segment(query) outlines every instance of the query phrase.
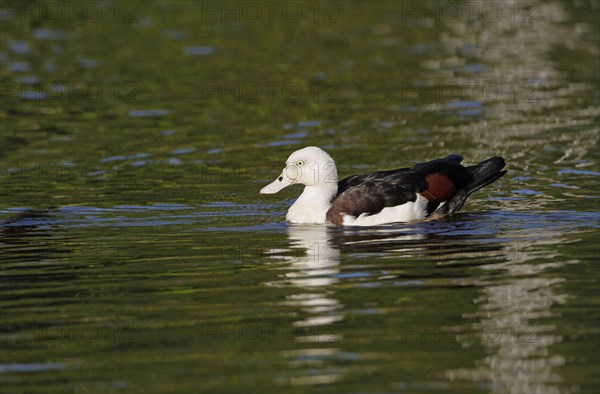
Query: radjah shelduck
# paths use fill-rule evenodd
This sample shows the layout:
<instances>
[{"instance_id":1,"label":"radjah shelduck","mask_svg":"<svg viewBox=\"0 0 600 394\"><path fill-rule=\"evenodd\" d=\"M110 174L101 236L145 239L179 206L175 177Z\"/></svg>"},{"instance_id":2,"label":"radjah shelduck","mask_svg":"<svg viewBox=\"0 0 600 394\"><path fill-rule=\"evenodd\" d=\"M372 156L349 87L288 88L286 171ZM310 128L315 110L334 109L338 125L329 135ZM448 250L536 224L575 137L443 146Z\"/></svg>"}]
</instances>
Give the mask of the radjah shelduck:
<instances>
[{"instance_id":1,"label":"radjah shelduck","mask_svg":"<svg viewBox=\"0 0 600 394\"><path fill-rule=\"evenodd\" d=\"M304 185L304 190L297 200L290 206L286 216L287 222L298 223L325 224L367 226L412 221L445 216L460 210L469 195L505 175L505 160L499 156L492 157L475 165L466 167L460 164L464 157L455 154L439 159L417 164L409 168L372 172L350 176L338 181L337 169L334 161L328 153L318 147L310 146L293 152L287 160L285 168L275 181L261 189L261 194L274 194L288 186L297 184Z\"/></svg>"}]
</instances>

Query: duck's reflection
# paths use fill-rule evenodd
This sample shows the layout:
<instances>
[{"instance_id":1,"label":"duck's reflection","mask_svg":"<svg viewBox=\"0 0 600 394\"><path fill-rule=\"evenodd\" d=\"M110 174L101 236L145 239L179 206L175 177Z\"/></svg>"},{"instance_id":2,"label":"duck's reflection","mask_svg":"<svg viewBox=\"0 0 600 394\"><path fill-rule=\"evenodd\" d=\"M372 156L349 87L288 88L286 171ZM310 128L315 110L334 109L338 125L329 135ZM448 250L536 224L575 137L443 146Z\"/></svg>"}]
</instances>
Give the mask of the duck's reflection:
<instances>
[{"instance_id":1,"label":"duck's reflection","mask_svg":"<svg viewBox=\"0 0 600 394\"><path fill-rule=\"evenodd\" d=\"M267 285L280 287L289 286L297 288L299 292L288 296L283 303L290 306L299 307L303 314L303 318L292 322L295 327L308 329L300 330L296 340L300 342L334 342L341 339L338 335L328 332L325 327L343 319L339 311L343 306L339 300L334 297L334 291L328 287L339 281L340 251L331 242L333 229L325 226L309 225L289 225L288 234L290 248L269 251L272 257L279 258L289 262L285 272L279 275L278 280L267 283Z\"/></svg>"},{"instance_id":2,"label":"duck's reflection","mask_svg":"<svg viewBox=\"0 0 600 394\"><path fill-rule=\"evenodd\" d=\"M311 335L296 337L299 342L333 342L341 340L341 335L325 328L345 318L341 312L343 305L335 296L335 291L332 286L351 273L346 275L340 271L340 250L356 253L377 251L381 253L392 252L400 252L411 255L419 253L420 246L413 242L423 239L425 235L410 231L410 227L406 226L401 229L384 226L370 229L352 228L348 229L316 225L289 225L287 229L290 248L269 250L271 256L288 262L284 272L280 274L278 279L267 283L268 286L297 288L299 292L288 296L284 302L285 305L297 307L303 312L302 318L293 322L294 327L313 329Z\"/></svg>"},{"instance_id":3,"label":"duck's reflection","mask_svg":"<svg viewBox=\"0 0 600 394\"><path fill-rule=\"evenodd\" d=\"M332 233L334 229L326 226L312 225L290 225L288 228L288 237L291 249L294 249L294 258L286 257L291 263L290 270L283 275L290 284L299 287L321 287L330 285L339 281L335 274L339 274L340 252L332 242Z\"/></svg>"},{"instance_id":4,"label":"duck's reflection","mask_svg":"<svg viewBox=\"0 0 600 394\"><path fill-rule=\"evenodd\" d=\"M337 365L340 360L359 360L362 356L337 346L344 339L342 334L335 326L345 319L343 303L336 297L336 285L346 278L354 278L355 272L343 273L340 266L340 251L356 254L399 249L422 237L410 231L395 229L391 226L378 228L338 228L319 225L289 225L287 229L289 248L268 251L272 258L288 262L277 279L266 284L270 286L294 288L294 293L288 296L282 303L298 310L298 318L293 321L294 340L304 344L302 348L286 352L290 365L297 372L295 376L279 379L283 382L293 385L302 385L328 384L341 380L346 371ZM412 249L414 253L419 247L415 245ZM309 368L305 372L302 367ZM377 277L383 280L387 278Z\"/></svg>"},{"instance_id":5,"label":"duck's reflection","mask_svg":"<svg viewBox=\"0 0 600 394\"><path fill-rule=\"evenodd\" d=\"M389 226L374 227L369 229L359 228L343 228L318 225L289 225L287 229L290 248L272 249L266 251L271 257L289 262L285 273L280 275L278 280L267 283L267 285L280 287L289 286L307 289L324 289L340 281L345 276L340 271L340 250L356 254L377 252L382 254L391 253L400 253L406 257L421 257L422 251L430 249L429 245L423 243L423 240L439 236L417 232L411 226L400 228Z\"/></svg>"}]
</instances>

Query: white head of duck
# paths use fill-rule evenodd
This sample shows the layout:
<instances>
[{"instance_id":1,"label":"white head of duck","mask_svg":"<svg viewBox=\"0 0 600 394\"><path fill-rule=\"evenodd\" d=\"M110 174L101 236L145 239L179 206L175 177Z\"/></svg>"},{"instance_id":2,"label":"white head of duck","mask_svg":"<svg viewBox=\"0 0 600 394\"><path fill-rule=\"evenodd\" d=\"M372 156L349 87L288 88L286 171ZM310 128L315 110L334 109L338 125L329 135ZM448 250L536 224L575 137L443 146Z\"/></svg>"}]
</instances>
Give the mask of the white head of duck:
<instances>
[{"instance_id":1,"label":"white head of duck","mask_svg":"<svg viewBox=\"0 0 600 394\"><path fill-rule=\"evenodd\" d=\"M303 193L289 209L286 218L289 222L300 223L325 223L327 212L331 206L331 201L338 191L338 176L335 162L330 155L320 148L315 146L309 146L294 152L287 158L285 167L275 181L259 190L261 194L274 194L288 186L298 184L305 186Z\"/></svg>"}]
</instances>

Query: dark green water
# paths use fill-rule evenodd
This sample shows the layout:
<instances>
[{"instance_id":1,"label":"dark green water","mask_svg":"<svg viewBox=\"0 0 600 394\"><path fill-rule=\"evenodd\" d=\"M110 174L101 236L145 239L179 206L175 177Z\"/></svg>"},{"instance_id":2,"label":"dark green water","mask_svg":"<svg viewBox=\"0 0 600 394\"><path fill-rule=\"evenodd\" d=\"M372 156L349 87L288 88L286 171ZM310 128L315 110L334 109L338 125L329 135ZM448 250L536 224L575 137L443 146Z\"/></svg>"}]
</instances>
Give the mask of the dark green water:
<instances>
[{"instance_id":1,"label":"dark green water","mask_svg":"<svg viewBox=\"0 0 600 394\"><path fill-rule=\"evenodd\" d=\"M595 393L600 389L599 204L599 5L596 1L460 2L244 2L59 2L1 2L0 204L1 234L0 384L2 393L33 392L258 392L368 392ZM464 154L468 165L498 153L508 159L508 175L470 198L463 212L441 222L356 229L285 225L284 214L301 189L292 187L274 196L260 196L257 191L279 173L289 153L306 145L321 145L336 159L341 177L368 170L400 167L454 153Z\"/></svg>"}]
</instances>

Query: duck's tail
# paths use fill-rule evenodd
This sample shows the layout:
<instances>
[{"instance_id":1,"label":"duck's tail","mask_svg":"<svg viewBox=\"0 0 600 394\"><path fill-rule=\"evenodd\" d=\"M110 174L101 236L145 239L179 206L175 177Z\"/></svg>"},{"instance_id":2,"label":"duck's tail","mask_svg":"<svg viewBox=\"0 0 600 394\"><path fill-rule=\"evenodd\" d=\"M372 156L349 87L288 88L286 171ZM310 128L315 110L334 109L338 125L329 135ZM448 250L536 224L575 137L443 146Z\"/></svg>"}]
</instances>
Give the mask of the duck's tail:
<instances>
[{"instance_id":1,"label":"duck's tail","mask_svg":"<svg viewBox=\"0 0 600 394\"><path fill-rule=\"evenodd\" d=\"M496 156L485 160L474 166L466 167L467 172L471 175L470 181L453 196L435 211L433 212L432 217L437 217L451 214L460 210L469 196L474 192L502 177L506 172L506 170L502 170L506 164L505 160L501 156Z\"/></svg>"}]
</instances>

